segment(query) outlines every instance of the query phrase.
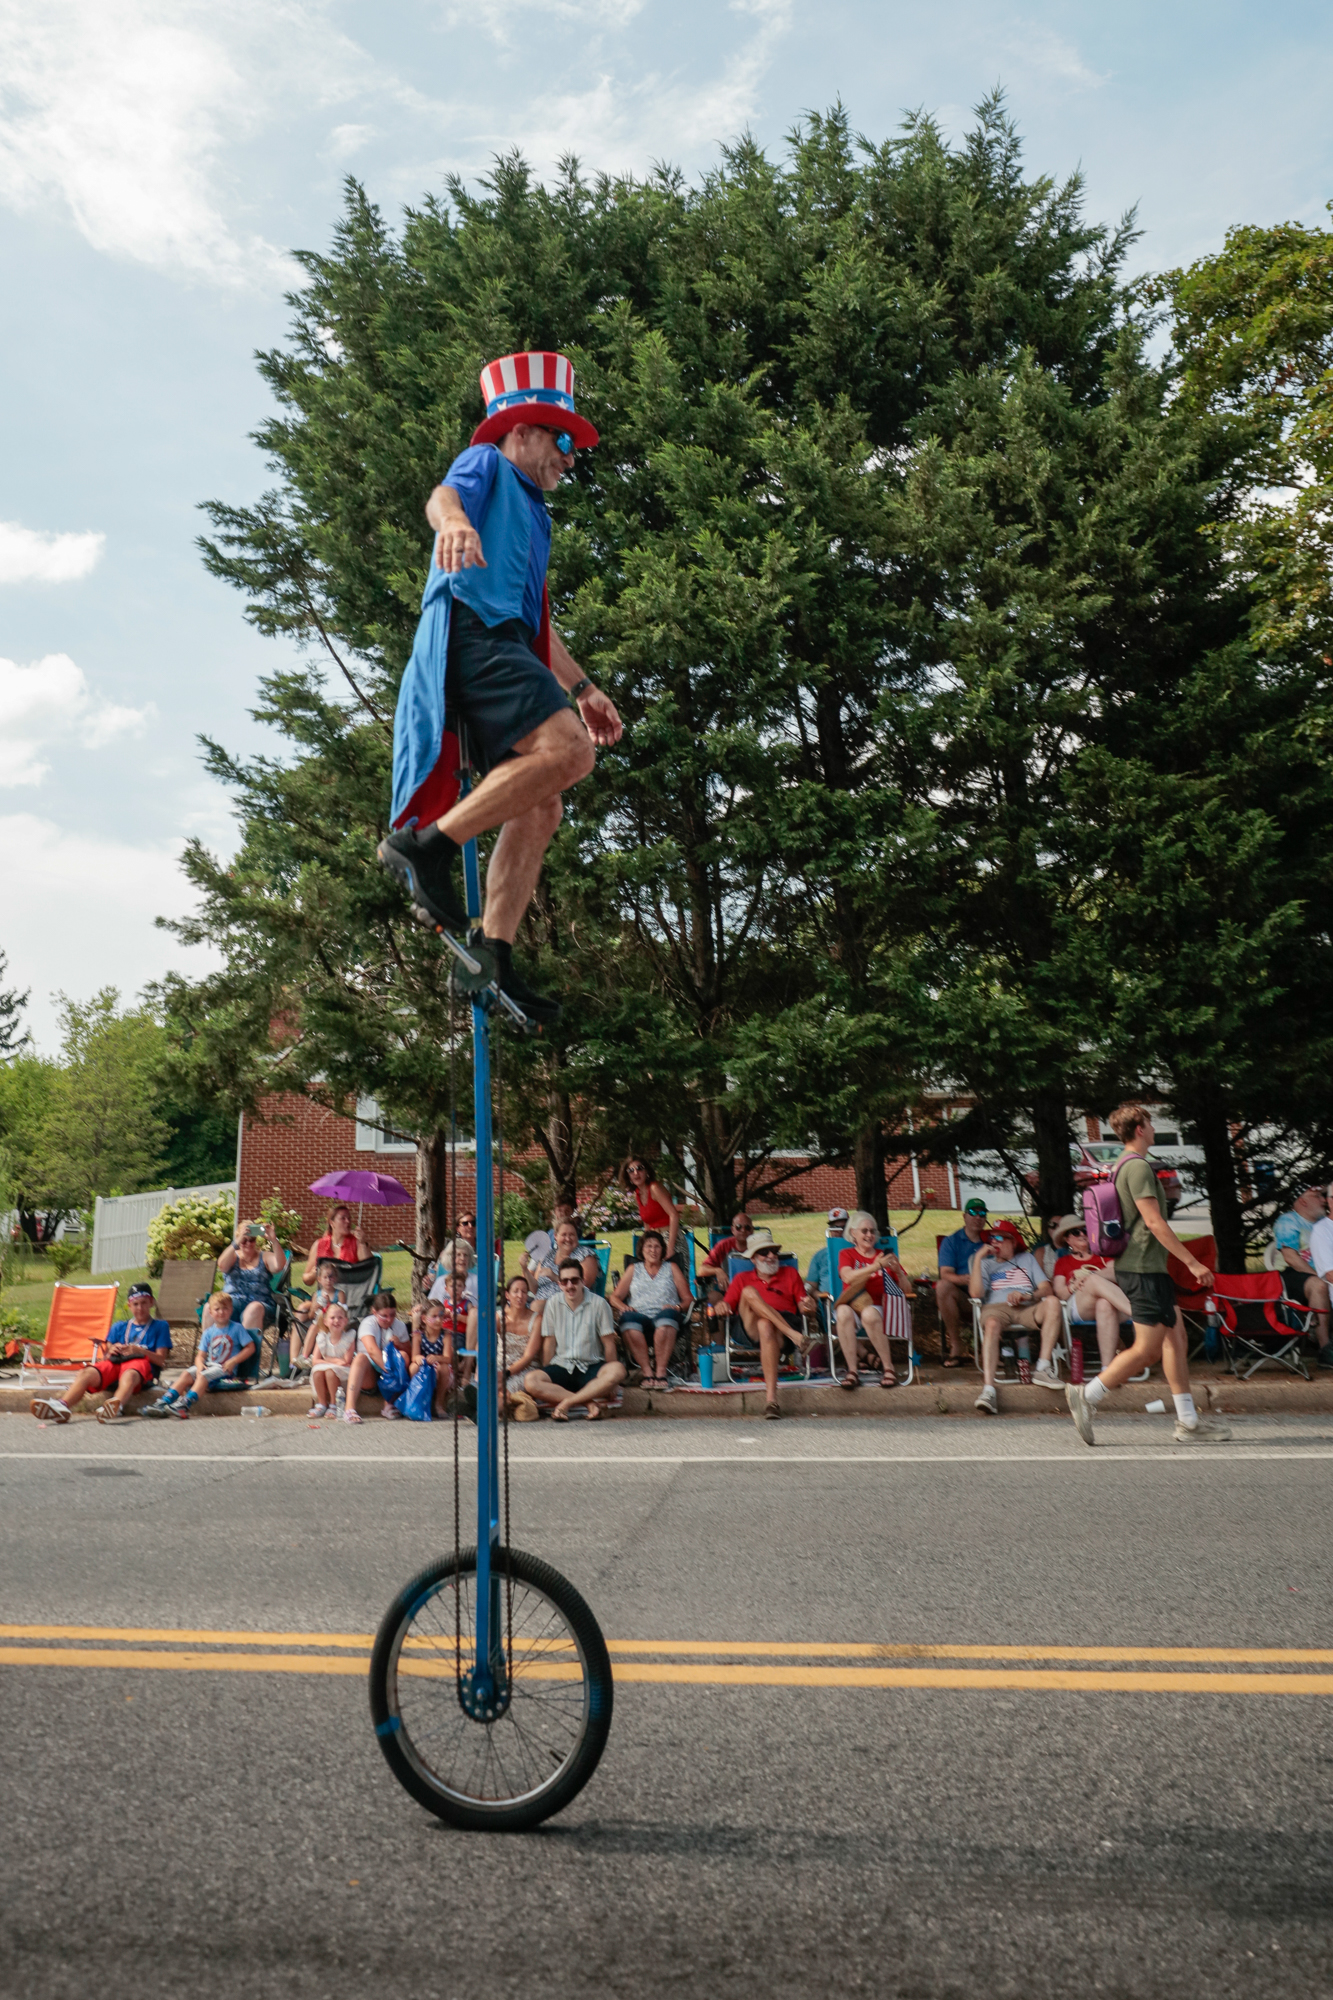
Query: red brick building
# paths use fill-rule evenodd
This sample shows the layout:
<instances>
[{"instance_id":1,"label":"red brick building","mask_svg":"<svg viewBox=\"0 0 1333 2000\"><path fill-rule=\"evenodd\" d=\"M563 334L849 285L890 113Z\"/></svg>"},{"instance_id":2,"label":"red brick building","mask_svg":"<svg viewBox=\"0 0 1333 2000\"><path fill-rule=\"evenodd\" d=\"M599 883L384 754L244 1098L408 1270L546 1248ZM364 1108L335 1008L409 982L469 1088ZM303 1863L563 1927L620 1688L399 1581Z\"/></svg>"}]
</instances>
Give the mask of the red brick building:
<instances>
[{"instance_id":1,"label":"red brick building","mask_svg":"<svg viewBox=\"0 0 1333 2000\"><path fill-rule=\"evenodd\" d=\"M383 1129L374 1103L363 1099L354 1120L297 1096L284 1095L265 1100L261 1115L242 1118L238 1146L239 1216L247 1220L257 1214L261 1202L278 1191L285 1206L303 1215L302 1244L312 1244L324 1229L330 1202L310 1194L310 1184L329 1172L354 1168L391 1175L410 1193L415 1193L415 1146L411 1139ZM959 1206L953 1167L907 1159L888 1163L890 1203L893 1208L937 1207L947 1209ZM817 1165L798 1173L784 1184L773 1205L792 1212L853 1205L856 1184L851 1168ZM360 1230L374 1250L413 1239L414 1213L412 1206L379 1207L365 1206ZM457 1161L459 1207L470 1208L475 1200L475 1168L472 1152L460 1146ZM506 1174L506 1190L522 1193L524 1184L516 1175ZM793 1162L801 1156L778 1155L779 1163Z\"/></svg>"}]
</instances>

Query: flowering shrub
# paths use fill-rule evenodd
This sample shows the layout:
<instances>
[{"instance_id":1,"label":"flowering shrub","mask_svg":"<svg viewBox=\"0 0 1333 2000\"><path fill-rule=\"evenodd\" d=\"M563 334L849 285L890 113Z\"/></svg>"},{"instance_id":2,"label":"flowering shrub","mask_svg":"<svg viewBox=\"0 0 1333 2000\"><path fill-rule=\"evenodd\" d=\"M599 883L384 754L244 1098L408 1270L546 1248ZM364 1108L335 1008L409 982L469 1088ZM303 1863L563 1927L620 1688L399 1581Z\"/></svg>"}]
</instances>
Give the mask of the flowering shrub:
<instances>
[{"instance_id":1,"label":"flowering shrub","mask_svg":"<svg viewBox=\"0 0 1333 2000\"><path fill-rule=\"evenodd\" d=\"M234 1226L234 1197L230 1192L213 1196L186 1196L165 1205L149 1225L147 1236L147 1267L151 1276L160 1276L166 1259L192 1261L216 1257L231 1240Z\"/></svg>"},{"instance_id":2,"label":"flowering shrub","mask_svg":"<svg viewBox=\"0 0 1333 2000\"><path fill-rule=\"evenodd\" d=\"M280 1190L276 1189L260 1204L259 1221L266 1223L271 1222L280 1243L289 1248L295 1241L298 1234L303 1228L303 1218L300 1212L288 1209L283 1204Z\"/></svg>"},{"instance_id":3,"label":"flowering shrub","mask_svg":"<svg viewBox=\"0 0 1333 2000\"><path fill-rule=\"evenodd\" d=\"M597 1232L606 1232L637 1228L640 1222L638 1207L631 1193L611 1183L600 1196L584 1205L581 1211L586 1226Z\"/></svg>"}]
</instances>

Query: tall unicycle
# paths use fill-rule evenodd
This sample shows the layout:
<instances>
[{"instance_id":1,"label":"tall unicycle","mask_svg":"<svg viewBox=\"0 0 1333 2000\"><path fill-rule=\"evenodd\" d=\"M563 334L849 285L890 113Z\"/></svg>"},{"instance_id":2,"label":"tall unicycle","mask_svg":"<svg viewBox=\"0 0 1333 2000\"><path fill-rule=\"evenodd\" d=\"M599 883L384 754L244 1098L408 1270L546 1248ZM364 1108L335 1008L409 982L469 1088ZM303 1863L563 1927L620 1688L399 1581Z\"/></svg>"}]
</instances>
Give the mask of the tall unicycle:
<instances>
[{"instance_id":1,"label":"tall unicycle","mask_svg":"<svg viewBox=\"0 0 1333 2000\"><path fill-rule=\"evenodd\" d=\"M453 982L471 1000L474 1059L478 1275L477 1398L477 1530L475 1546L459 1546L458 1422L455 1416L455 1550L424 1568L394 1597L377 1632L370 1667L370 1703L376 1736L391 1771L416 1801L456 1827L485 1831L530 1829L567 1805L588 1782L605 1747L612 1717L613 1687L608 1651L597 1621L577 1589L543 1559L506 1547L501 1535L501 1492L508 1530L508 1423L501 1432L498 1382L496 1269L488 1248L495 1240L490 1028L493 1016L507 1014L521 1031L530 1026L499 986L486 947L440 934L454 955ZM464 848L469 910L480 912L480 891L475 842Z\"/></svg>"}]
</instances>

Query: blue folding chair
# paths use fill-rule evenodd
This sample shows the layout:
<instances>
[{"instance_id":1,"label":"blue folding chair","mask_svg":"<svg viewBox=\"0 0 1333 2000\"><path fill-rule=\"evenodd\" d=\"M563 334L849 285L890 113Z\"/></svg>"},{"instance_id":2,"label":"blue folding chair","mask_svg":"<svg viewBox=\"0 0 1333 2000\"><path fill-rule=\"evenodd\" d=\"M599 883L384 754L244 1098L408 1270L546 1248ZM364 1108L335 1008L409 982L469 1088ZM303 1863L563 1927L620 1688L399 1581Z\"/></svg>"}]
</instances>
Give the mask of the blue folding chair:
<instances>
[{"instance_id":1,"label":"blue folding chair","mask_svg":"<svg viewBox=\"0 0 1333 2000\"><path fill-rule=\"evenodd\" d=\"M760 1370L760 1349L748 1338L738 1313L725 1313L724 1318L724 1342L726 1357L726 1374L734 1381L733 1355L749 1369ZM728 1255L728 1284L743 1272L754 1271L753 1260L733 1254ZM780 1265L799 1271L799 1261L792 1253L780 1256ZM812 1373L809 1350L801 1361L802 1380L809 1380ZM801 1315L803 1332L810 1332L805 1315Z\"/></svg>"},{"instance_id":2,"label":"blue folding chair","mask_svg":"<svg viewBox=\"0 0 1333 2000\"><path fill-rule=\"evenodd\" d=\"M605 1297L612 1245L607 1239L586 1238L579 1241L579 1253L581 1257L595 1256L598 1263L598 1280L594 1288L598 1296Z\"/></svg>"},{"instance_id":3,"label":"blue folding chair","mask_svg":"<svg viewBox=\"0 0 1333 2000\"><path fill-rule=\"evenodd\" d=\"M910 1304L888 1275L884 1274L886 1301L884 1321L891 1361L894 1359L894 1342L905 1347L904 1372L899 1371L895 1359L894 1366L899 1386L909 1386L916 1372L915 1346ZM830 1235L826 1237L831 1295L822 1318L828 1341L830 1372L835 1382L842 1380L839 1371L841 1349L837 1336L834 1304L842 1289L839 1273L839 1256L844 1251L856 1248L848 1239ZM897 1256L897 1235L888 1234L877 1238L876 1249L889 1249Z\"/></svg>"}]
</instances>

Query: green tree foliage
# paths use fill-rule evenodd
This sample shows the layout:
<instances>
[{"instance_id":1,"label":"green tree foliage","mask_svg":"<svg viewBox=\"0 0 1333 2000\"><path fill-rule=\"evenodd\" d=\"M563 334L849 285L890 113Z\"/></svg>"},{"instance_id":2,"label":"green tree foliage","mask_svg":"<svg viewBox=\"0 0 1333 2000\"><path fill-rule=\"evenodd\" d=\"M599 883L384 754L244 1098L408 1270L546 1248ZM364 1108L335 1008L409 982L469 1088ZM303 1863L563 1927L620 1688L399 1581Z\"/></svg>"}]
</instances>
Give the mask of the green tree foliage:
<instances>
[{"instance_id":1,"label":"green tree foliage","mask_svg":"<svg viewBox=\"0 0 1333 2000\"><path fill-rule=\"evenodd\" d=\"M169 1130L157 1113L157 1082L163 1046L160 1025L143 1009L120 1010L117 990L104 987L86 1004L61 996L62 1062L55 1072L55 1087L34 1139L36 1169L50 1206L67 1214L90 1206L94 1196L134 1192L158 1181Z\"/></svg>"},{"instance_id":2,"label":"green tree foliage","mask_svg":"<svg viewBox=\"0 0 1333 2000\"><path fill-rule=\"evenodd\" d=\"M23 1047L28 1036L21 1026L20 1017L30 997L30 992L19 993L16 989L6 989L0 986L0 1061L11 1057ZM2 982L8 969L8 958L4 950L0 948L0 980Z\"/></svg>"},{"instance_id":3,"label":"green tree foliage","mask_svg":"<svg viewBox=\"0 0 1333 2000\"><path fill-rule=\"evenodd\" d=\"M566 1025L539 1046L505 1047L503 1093L510 1145L540 1144L556 1190L593 1177L629 1147L660 1146L715 1214L782 1187L784 1146L855 1160L860 1202L883 1213L885 1144L924 1084L976 1097L976 1114L925 1144L1036 1145L1041 1206L1069 1205L1068 1104L1165 1087L1203 1137L1218 1226L1235 1255L1247 1196L1231 1135L1281 1098L1295 1130L1325 1043L1299 1024L1326 966L1310 889L1328 854L1325 664L1311 645L1322 612L1307 594L1303 626L1265 611L1315 545L1303 519L1282 565L1257 539L1253 485L1317 463L1328 357L1318 318L1324 240L1286 232L1278 248L1307 274L1289 354L1276 353L1277 291L1252 255L1240 275L1176 284L1178 355L1154 359L1145 301L1119 275L1132 230L1091 226L1079 183L1026 175L1013 129L994 101L955 148L924 118L881 147L855 143L840 111L806 121L778 161L742 141L697 188L665 169L644 182L583 177L573 162L545 189L512 157L475 193L454 182L392 232L353 182L328 256L307 253L289 341L260 360L279 411L257 436L277 483L253 509L214 504L205 561L246 595L248 617L304 655L265 681L259 708L282 753L244 763L210 743L208 767L237 794L244 838L230 867L188 850L202 908L181 934L219 946L223 972L165 988L178 1100L249 1103L286 1088L344 1106L370 1092L397 1126L420 1133L418 1240L439 1242L444 1139L470 1088L441 958L372 861L387 813L390 718L430 557L423 501L474 427L481 363L527 345L564 348L603 440L555 498L551 586L556 622L626 717L626 738L571 796L523 942L569 999ZM1237 324L1256 299L1270 318L1239 340L1259 387L1233 368Z\"/></svg>"}]
</instances>

